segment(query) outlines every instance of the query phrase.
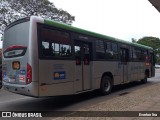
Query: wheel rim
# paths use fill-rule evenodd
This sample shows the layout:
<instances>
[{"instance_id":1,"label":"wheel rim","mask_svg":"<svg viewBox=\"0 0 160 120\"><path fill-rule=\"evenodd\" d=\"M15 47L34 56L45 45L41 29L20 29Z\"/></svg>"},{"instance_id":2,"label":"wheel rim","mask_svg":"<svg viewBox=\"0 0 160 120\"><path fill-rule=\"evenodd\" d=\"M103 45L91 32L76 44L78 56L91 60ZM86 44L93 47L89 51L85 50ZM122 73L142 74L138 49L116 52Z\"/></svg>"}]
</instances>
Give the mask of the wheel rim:
<instances>
[{"instance_id":1,"label":"wheel rim","mask_svg":"<svg viewBox=\"0 0 160 120\"><path fill-rule=\"evenodd\" d=\"M104 89L107 93L110 89L111 85L108 79L104 84Z\"/></svg>"}]
</instances>

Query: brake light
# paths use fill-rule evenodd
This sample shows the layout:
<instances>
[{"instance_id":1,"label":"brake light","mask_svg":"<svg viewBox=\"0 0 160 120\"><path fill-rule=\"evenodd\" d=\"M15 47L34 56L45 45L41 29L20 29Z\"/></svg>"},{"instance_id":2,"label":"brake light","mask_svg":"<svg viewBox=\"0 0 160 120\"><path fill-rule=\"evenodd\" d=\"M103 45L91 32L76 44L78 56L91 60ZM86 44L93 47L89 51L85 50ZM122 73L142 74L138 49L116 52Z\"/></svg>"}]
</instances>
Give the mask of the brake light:
<instances>
[{"instance_id":1,"label":"brake light","mask_svg":"<svg viewBox=\"0 0 160 120\"><path fill-rule=\"evenodd\" d=\"M28 84L32 82L32 69L31 64L30 66L27 62L27 73L26 80L26 84Z\"/></svg>"},{"instance_id":2,"label":"brake light","mask_svg":"<svg viewBox=\"0 0 160 120\"><path fill-rule=\"evenodd\" d=\"M21 49L26 49L28 47L24 46L18 45L17 46L13 46L7 47L4 51L16 50Z\"/></svg>"},{"instance_id":3,"label":"brake light","mask_svg":"<svg viewBox=\"0 0 160 120\"><path fill-rule=\"evenodd\" d=\"M22 46L19 45L15 46L10 46L5 49L3 53L3 56L6 58L10 58L23 56L26 52L27 48L26 46Z\"/></svg>"}]
</instances>

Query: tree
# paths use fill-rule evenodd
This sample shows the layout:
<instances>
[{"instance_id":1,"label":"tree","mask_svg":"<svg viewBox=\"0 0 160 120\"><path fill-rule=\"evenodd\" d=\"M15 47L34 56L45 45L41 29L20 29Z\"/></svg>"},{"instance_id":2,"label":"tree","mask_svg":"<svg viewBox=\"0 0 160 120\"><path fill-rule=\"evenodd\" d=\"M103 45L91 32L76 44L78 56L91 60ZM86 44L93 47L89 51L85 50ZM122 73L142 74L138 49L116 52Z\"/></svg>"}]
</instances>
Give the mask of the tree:
<instances>
[{"instance_id":1,"label":"tree","mask_svg":"<svg viewBox=\"0 0 160 120\"><path fill-rule=\"evenodd\" d=\"M144 37L140 39L137 41L137 43L148 46L152 47L154 49L159 49L160 47L160 39L156 37Z\"/></svg>"},{"instance_id":2,"label":"tree","mask_svg":"<svg viewBox=\"0 0 160 120\"><path fill-rule=\"evenodd\" d=\"M138 41L134 38L131 38L132 42L132 43L136 43Z\"/></svg>"},{"instance_id":3,"label":"tree","mask_svg":"<svg viewBox=\"0 0 160 120\"><path fill-rule=\"evenodd\" d=\"M158 63L160 63L160 39L156 37L144 37L140 39L137 41L137 43L148 46L152 47L155 51L157 58L156 58Z\"/></svg>"},{"instance_id":4,"label":"tree","mask_svg":"<svg viewBox=\"0 0 160 120\"><path fill-rule=\"evenodd\" d=\"M1 1L0 8L0 34L3 34L3 32L6 26L12 22L18 19L30 16L32 15L41 16L41 17L53 20L61 22L68 24L73 24L71 23L75 20L74 16L70 15L68 12L61 9L57 9L54 4L50 2L47 0L0 0Z\"/></svg>"}]
</instances>

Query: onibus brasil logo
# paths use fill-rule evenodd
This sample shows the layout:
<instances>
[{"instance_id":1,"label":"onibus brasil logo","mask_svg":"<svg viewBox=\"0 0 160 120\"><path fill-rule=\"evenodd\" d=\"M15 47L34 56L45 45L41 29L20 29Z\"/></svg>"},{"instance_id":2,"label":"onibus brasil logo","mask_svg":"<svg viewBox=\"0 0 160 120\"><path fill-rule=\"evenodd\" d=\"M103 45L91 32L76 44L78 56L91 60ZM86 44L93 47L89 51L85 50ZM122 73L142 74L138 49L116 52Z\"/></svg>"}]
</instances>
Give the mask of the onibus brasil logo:
<instances>
[{"instance_id":1,"label":"onibus brasil logo","mask_svg":"<svg viewBox=\"0 0 160 120\"><path fill-rule=\"evenodd\" d=\"M25 112L2 112L2 117L8 117L6 118L11 117L42 117L41 113Z\"/></svg>"}]
</instances>

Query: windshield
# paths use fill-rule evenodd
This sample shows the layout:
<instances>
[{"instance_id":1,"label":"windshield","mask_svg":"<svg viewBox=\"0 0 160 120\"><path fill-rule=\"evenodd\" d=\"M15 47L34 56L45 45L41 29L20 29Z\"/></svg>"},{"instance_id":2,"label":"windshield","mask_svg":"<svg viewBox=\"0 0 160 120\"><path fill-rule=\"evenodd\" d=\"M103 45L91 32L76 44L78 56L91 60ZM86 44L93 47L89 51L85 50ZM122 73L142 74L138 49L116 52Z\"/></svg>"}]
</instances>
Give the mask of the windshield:
<instances>
[{"instance_id":1,"label":"windshield","mask_svg":"<svg viewBox=\"0 0 160 120\"><path fill-rule=\"evenodd\" d=\"M6 29L4 33L3 49L3 52L4 58L9 58L23 56L25 53L28 45L29 37L29 21L22 22L18 24L16 24Z\"/></svg>"}]
</instances>

